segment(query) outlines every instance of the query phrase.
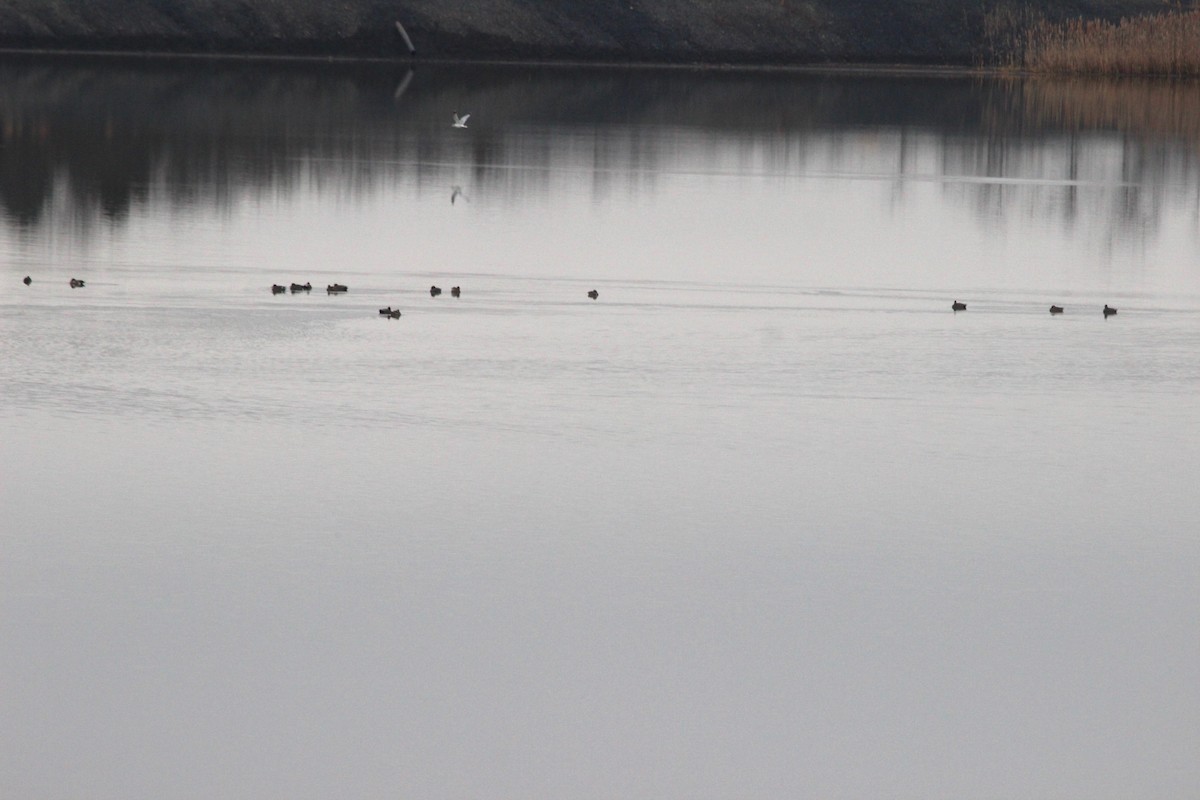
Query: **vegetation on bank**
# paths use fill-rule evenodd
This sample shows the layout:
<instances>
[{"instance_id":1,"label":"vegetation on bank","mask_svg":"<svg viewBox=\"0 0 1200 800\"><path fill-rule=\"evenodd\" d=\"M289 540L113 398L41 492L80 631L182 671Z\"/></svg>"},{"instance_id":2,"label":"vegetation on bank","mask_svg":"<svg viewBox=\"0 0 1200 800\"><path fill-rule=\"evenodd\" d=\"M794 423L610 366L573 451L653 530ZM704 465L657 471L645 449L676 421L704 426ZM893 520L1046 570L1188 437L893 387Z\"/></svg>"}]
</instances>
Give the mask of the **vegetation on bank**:
<instances>
[{"instance_id":1,"label":"vegetation on bank","mask_svg":"<svg viewBox=\"0 0 1200 800\"><path fill-rule=\"evenodd\" d=\"M1182 9L1116 21L1077 18L1054 23L1027 8L989 15L987 26L990 55L998 65L1043 74L1146 75L1178 77L1200 76L1200 8Z\"/></svg>"},{"instance_id":2,"label":"vegetation on bank","mask_svg":"<svg viewBox=\"0 0 1200 800\"><path fill-rule=\"evenodd\" d=\"M1200 75L1200 6L1163 11L1163 0L689 0L337 0L87 0L0 0L0 48L408 58L410 40L418 58L780 64L844 62L997 66L1040 73Z\"/></svg>"},{"instance_id":3,"label":"vegetation on bank","mask_svg":"<svg viewBox=\"0 0 1200 800\"><path fill-rule=\"evenodd\" d=\"M1019 17L1030 7L1052 24L1074 18L1116 21L1161 11L1164 0L335 0L0 0L0 47L55 50L373 57L407 60L410 48L395 23L402 22L419 59L775 64L860 63L968 65L974 62L997 63L994 55L1011 53L1011 47L983 54L989 17Z\"/></svg>"}]
</instances>

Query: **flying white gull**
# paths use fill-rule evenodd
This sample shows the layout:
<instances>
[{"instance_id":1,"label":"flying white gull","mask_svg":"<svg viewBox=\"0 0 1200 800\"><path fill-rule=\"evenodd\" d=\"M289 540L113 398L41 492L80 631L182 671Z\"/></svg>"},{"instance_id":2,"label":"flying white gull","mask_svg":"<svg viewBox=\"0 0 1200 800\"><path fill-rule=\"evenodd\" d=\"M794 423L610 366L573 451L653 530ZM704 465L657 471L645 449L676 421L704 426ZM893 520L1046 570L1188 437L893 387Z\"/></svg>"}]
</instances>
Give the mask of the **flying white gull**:
<instances>
[{"instance_id":1,"label":"flying white gull","mask_svg":"<svg viewBox=\"0 0 1200 800\"><path fill-rule=\"evenodd\" d=\"M452 127L457 128L467 128L467 121L471 115L467 114L460 118L456 111L453 115L454 122Z\"/></svg>"}]
</instances>

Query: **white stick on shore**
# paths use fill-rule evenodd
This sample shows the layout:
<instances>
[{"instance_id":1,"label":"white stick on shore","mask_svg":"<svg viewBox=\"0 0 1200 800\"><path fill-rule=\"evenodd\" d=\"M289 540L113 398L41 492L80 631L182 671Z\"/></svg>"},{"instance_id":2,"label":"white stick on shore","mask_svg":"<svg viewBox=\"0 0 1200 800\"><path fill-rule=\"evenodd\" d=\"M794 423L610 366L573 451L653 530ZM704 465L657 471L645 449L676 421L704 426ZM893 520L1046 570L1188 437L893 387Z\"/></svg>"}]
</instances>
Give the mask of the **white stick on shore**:
<instances>
[{"instance_id":1,"label":"white stick on shore","mask_svg":"<svg viewBox=\"0 0 1200 800\"><path fill-rule=\"evenodd\" d=\"M415 48L411 39L398 19L395 23L396 28L406 45L410 54L415 54Z\"/></svg>"}]
</instances>

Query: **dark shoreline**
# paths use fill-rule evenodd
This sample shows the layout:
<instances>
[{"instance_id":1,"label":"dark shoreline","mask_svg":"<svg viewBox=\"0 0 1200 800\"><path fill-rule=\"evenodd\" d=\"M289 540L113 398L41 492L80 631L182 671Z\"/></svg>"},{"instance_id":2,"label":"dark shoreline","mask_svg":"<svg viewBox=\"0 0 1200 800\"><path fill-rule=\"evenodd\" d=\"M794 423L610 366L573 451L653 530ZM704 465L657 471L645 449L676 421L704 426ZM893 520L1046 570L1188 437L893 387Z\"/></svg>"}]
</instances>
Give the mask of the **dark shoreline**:
<instances>
[{"instance_id":1,"label":"dark shoreline","mask_svg":"<svg viewBox=\"0 0 1200 800\"><path fill-rule=\"evenodd\" d=\"M772 63L703 61L687 62L545 59L467 59L447 57L388 57L380 56L271 54L253 53L51 49L0 47L0 60L12 62L61 60L76 62L96 61L113 63L152 62L212 62L314 65L327 63L341 65L392 65L415 69L424 66L437 66L563 69L697 71L810 73L814 74L879 75L946 77L1012 75L1021 73L1008 68L963 64L941 64L886 62L837 62Z\"/></svg>"},{"instance_id":2,"label":"dark shoreline","mask_svg":"<svg viewBox=\"0 0 1200 800\"><path fill-rule=\"evenodd\" d=\"M689 59L621 58L610 56L523 55L475 57L456 55L396 55L345 53L304 52L275 52L223 50L154 49L47 47L0 45L0 58L15 57L121 60L224 60L228 61L370 63L401 64L411 66L446 64L509 65L534 65L546 67L565 67L766 70L830 72L834 71L857 72L873 71L914 73L965 72L995 72L1002 68L980 64L977 58L903 60L894 58L865 59L769 58L759 60L745 55L734 58L720 57Z\"/></svg>"}]
</instances>

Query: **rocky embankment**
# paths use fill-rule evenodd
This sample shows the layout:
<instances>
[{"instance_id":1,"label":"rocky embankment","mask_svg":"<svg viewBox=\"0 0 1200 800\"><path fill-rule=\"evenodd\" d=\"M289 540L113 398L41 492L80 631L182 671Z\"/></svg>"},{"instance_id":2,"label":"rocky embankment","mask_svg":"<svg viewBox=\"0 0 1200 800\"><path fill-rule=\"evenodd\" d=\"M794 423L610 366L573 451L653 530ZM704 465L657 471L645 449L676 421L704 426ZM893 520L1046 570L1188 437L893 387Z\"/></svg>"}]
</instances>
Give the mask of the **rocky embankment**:
<instances>
[{"instance_id":1,"label":"rocky embankment","mask_svg":"<svg viewBox=\"0 0 1200 800\"><path fill-rule=\"evenodd\" d=\"M401 22L419 59L493 59L691 63L744 63L777 64L837 62L937 64L969 64L987 55L998 3L993 0L388 0L11 0L0 0L0 48L23 49L409 58L409 49L395 22ZM1161 9L1161 0L1042 0L1045 16L1055 19L1078 16L1116 18Z\"/></svg>"}]
</instances>

